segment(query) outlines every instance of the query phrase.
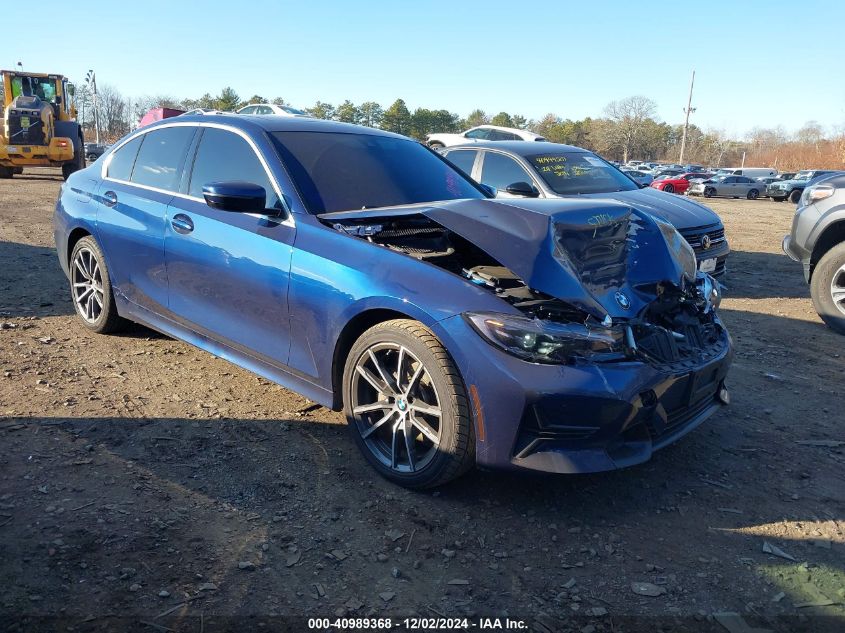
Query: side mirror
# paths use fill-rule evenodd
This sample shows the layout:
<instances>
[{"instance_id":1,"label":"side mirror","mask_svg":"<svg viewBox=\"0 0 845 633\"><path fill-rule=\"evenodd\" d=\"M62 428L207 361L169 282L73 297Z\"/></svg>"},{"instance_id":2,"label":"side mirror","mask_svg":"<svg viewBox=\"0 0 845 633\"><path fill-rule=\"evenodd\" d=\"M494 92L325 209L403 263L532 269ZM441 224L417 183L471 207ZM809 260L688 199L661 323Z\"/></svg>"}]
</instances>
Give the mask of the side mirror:
<instances>
[{"instance_id":1,"label":"side mirror","mask_svg":"<svg viewBox=\"0 0 845 633\"><path fill-rule=\"evenodd\" d=\"M481 183L477 185L491 198L496 198L497 190L492 186Z\"/></svg>"},{"instance_id":2,"label":"side mirror","mask_svg":"<svg viewBox=\"0 0 845 633\"><path fill-rule=\"evenodd\" d=\"M539 196L539 191L532 185L527 182L520 181L508 185L505 190L508 194L524 197L534 198Z\"/></svg>"},{"instance_id":3,"label":"side mirror","mask_svg":"<svg viewBox=\"0 0 845 633\"><path fill-rule=\"evenodd\" d=\"M263 187L249 182L239 181L228 181L226 182L212 182L203 186L203 196L207 204L212 208L223 211L249 213L266 213L266 193Z\"/></svg>"},{"instance_id":4,"label":"side mirror","mask_svg":"<svg viewBox=\"0 0 845 633\"><path fill-rule=\"evenodd\" d=\"M651 187L650 182L649 184L643 183L639 183L638 185L640 189L649 188Z\"/></svg>"}]
</instances>

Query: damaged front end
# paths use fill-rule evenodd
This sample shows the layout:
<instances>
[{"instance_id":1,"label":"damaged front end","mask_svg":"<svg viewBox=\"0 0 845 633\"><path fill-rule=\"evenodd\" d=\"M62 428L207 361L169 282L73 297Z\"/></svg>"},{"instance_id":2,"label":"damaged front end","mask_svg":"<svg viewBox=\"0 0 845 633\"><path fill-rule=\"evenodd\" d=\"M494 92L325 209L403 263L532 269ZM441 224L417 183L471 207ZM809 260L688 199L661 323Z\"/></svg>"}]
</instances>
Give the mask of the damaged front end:
<instances>
[{"instance_id":1,"label":"damaged front end","mask_svg":"<svg viewBox=\"0 0 845 633\"><path fill-rule=\"evenodd\" d=\"M467 313L463 316L487 341L512 355L535 363L611 362L636 359L666 367L705 360L725 334L715 312L721 298L718 281L697 271L694 251L670 224L615 202L569 203L566 212L531 200L521 209L486 201L460 201L441 205L327 214L320 218L336 229L440 267L496 295L514 309L500 313Z\"/></svg>"},{"instance_id":2,"label":"damaged front end","mask_svg":"<svg viewBox=\"0 0 845 633\"><path fill-rule=\"evenodd\" d=\"M482 377L474 372L483 404L491 430L501 437L477 446L479 464L569 473L614 469L648 460L653 451L686 434L729 400L725 380L732 356L730 337L719 319L720 288L716 279L697 271L693 250L671 225L615 201L519 201L519 207L486 200L324 214L319 219L337 230L441 268L502 300L501 311L465 311L458 317L485 342L507 355L493 358L505 372L484 386Z\"/></svg>"}]
</instances>

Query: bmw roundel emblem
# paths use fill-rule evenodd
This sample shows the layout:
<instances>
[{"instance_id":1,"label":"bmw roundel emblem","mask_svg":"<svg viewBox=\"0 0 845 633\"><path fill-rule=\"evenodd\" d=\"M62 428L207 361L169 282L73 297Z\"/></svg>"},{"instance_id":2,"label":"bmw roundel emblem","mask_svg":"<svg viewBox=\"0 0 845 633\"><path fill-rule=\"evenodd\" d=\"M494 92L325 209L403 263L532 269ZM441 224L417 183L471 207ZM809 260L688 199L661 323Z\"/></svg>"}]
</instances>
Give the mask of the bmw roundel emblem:
<instances>
[{"instance_id":1,"label":"bmw roundel emblem","mask_svg":"<svg viewBox=\"0 0 845 633\"><path fill-rule=\"evenodd\" d=\"M615 298L620 307L626 310L630 308L631 303L629 297L621 291L617 291L615 294Z\"/></svg>"},{"instance_id":2,"label":"bmw roundel emblem","mask_svg":"<svg viewBox=\"0 0 845 633\"><path fill-rule=\"evenodd\" d=\"M711 246L712 242L710 236L705 234L702 238L701 243L701 244L703 250L708 250Z\"/></svg>"}]
</instances>

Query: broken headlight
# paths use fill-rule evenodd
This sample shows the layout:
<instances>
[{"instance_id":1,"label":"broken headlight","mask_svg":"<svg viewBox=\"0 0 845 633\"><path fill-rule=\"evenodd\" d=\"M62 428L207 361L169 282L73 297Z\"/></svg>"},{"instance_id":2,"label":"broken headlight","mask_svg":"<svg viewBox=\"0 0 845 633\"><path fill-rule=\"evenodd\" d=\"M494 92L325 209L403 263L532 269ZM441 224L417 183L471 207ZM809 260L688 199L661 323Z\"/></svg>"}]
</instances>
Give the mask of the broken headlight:
<instances>
[{"instance_id":1,"label":"broken headlight","mask_svg":"<svg viewBox=\"0 0 845 633\"><path fill-rule=\"evenodd\" d=\"M578 357L589 357L598 354L618 353L624 351L624 331L619 328L592 329L580 323L558 323L515 315L496 313L465 313L464 317L482 337L495 346L510 354L531 362L560 364L569 362Z\"/></svg>"},{"instance_id":2,"label":"broken headlight","mask_svg":"<svg viewBox=\"0 0 845 633\"><path fill-rule=\"evenodd\" d=\"M694 250L678 231L672 225L657 218L654 218L661 233L672 255L681 263L684 274L688 281L693 282L695 281L697 270L697 262Z\"/></svg>"}]
</instances>

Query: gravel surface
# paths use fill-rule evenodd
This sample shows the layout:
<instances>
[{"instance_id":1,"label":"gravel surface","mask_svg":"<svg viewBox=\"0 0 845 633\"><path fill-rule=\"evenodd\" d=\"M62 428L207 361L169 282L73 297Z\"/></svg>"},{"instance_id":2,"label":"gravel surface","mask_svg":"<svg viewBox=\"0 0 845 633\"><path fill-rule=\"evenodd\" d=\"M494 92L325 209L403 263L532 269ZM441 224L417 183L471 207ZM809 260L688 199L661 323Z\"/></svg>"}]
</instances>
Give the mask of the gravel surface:
<instances>
[{"instance_id":1,"label":"gravel surface","mask_svg":"<svg viewBox=\"0 0 845 633\"><path fill-rule=\"evenodd\" d=\"M795 206L766 200L708 200L723 218L733 250L722 311L737 348L729 382L733 404L648 463L622 471L591 476L539 477L476 471L435 493L410 493L378 478L357 452L341 416L213 356L138 326L119 336L93 336L73 317L67 284L56 261L50 216L62 181L55 171L34 171L0 183L0 611L15 630L32 630L49 615L78 630L119 621L148 630L208 630L214 619L258 625L275 615L338 616L508 616L524 618L532 630L619 631L638 627L743 631L743 623L778 630L822 630L820 615L845 616L845 417L843 339L825 328L813 310L800 268L779 249Z\"/></svg>"}]
</instances>

